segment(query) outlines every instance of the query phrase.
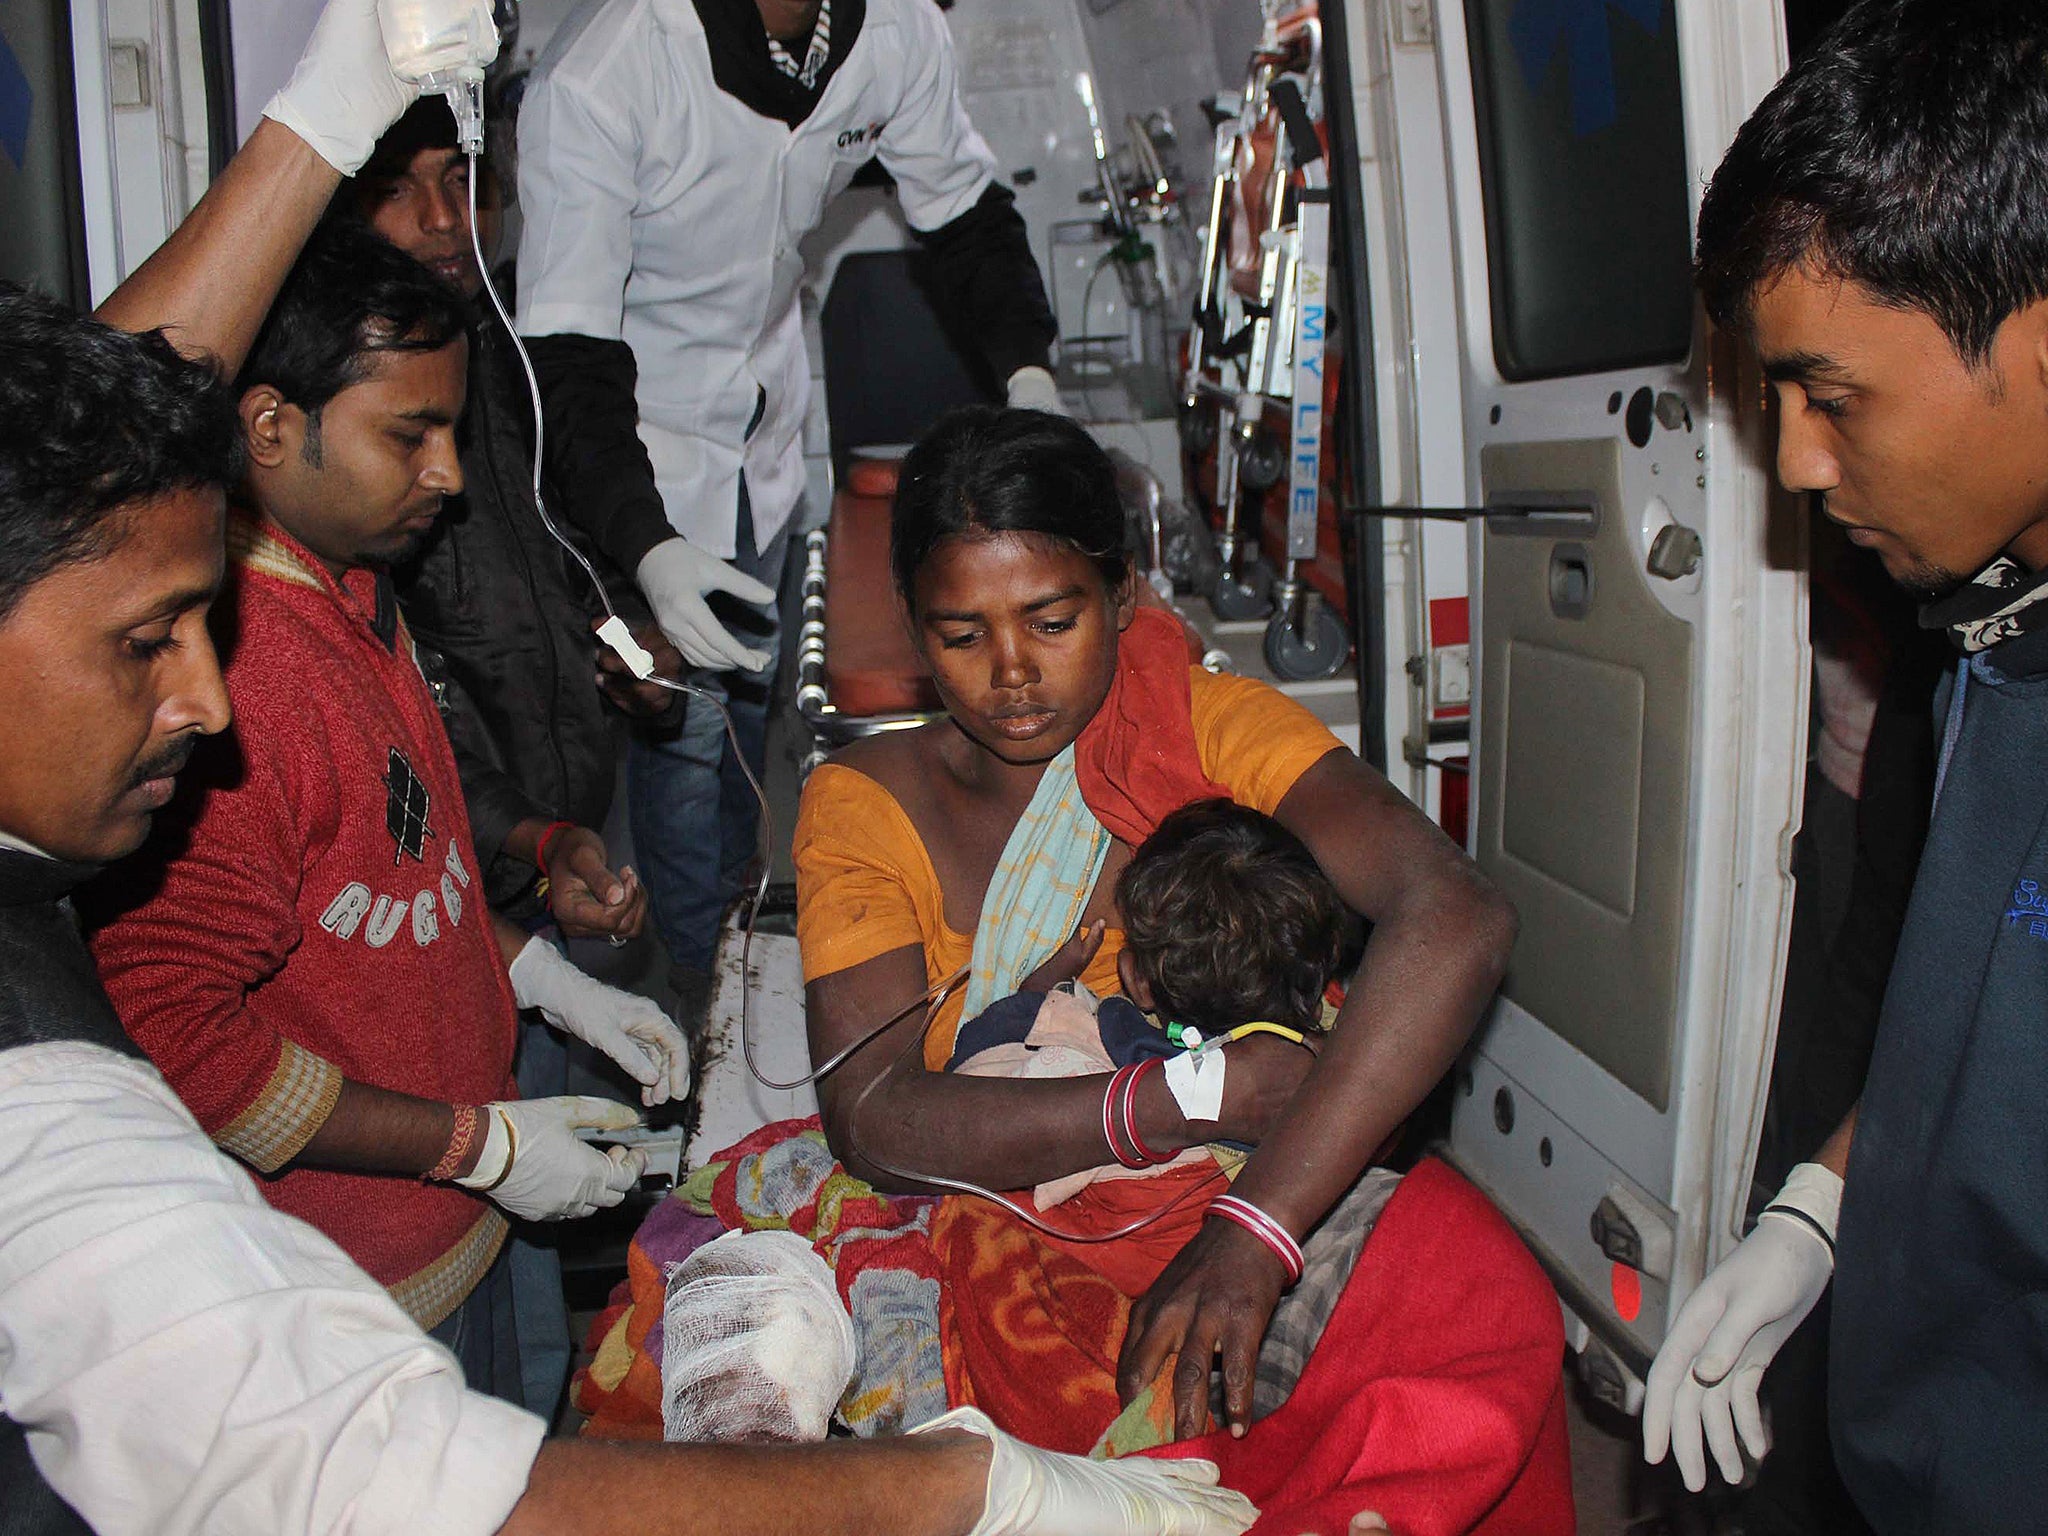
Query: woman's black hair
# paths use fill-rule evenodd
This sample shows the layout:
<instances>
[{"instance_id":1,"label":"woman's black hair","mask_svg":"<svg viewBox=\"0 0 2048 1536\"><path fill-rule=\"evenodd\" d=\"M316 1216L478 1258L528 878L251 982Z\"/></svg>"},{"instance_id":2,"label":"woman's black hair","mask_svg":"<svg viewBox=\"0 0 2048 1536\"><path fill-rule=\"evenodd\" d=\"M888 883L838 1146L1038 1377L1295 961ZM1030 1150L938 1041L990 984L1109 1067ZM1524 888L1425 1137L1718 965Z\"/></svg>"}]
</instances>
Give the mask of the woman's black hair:
<instances>
[{"instance_id":1,"label":"woman's black hair","mask_svg":"<svg viewBox=\"0 0 2048 1536\"><path fill-rule=\"evenodd\" d=\"M894 580L908 603L917 573L938 545L952 537L1021 534L1060 542L1077 549L1095 564L1111 591L1125 582L1129 568L1125 521L1112 462L1099 444L1075 422L1045 412L978 406L953 411L930 429L905 458L899 477L891 529L891 561Z\"/></svg>"}]
</instances>

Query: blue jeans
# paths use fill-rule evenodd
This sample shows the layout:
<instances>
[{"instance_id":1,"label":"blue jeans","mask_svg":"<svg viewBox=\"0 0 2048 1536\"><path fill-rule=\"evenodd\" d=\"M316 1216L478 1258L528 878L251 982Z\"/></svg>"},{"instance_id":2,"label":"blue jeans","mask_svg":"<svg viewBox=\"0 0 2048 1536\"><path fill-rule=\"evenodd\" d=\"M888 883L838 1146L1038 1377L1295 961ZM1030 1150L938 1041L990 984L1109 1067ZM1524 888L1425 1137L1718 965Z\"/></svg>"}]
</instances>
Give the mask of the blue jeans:
<instances>
[{"instance_id":1,"label":"blue jeans","mask_svg":"<svg viewBox=\"0 0 2048 1536\"><path fill-rule=\"evenodd\" d=\"M522 1407L527 1406L524 1369L519 1346L519 1310L511 1248L509 1242L468 1297L428 1334L456 1355L468 1387ZM545 1406L536 1411L549 1412L552 1408Z\"/></svg>"},{"instance_id":2,"label":"blue jeans","mask_svg":"<svg viewBox=\"0 0 2048 1536\"><path fill-rule=\"evenodd\" d=\"M733 757L718 710L689 695L680 729L657 738L636 731L629 746L627 764L628 809L635 862L647 887L658 932L673 964L708 973L715 955L720 917L739 891L757 847L758 803ZM742 639L750 648L768 650L772 661L762 673L693 671L688 680L723 698L747 762L757 776L763 772L767 718L779 653L780 613L747 606ZM787 523L757 554L748 495L742 478L739 495L735 568L774 588L779 587L790 535Z\"/></svg>"},{"instance_id":3,"label":"blue jeans","mask_svg":"<svg viewBox=\"0 0 2048 1536\"><path fill-rule=\"evenodd\" d=\"M536 1229L516 1221L501 1261L509 1267L518 1359L524 1406L552 1423L567 1383L574 1354L563 1288L562 1263L550 1233L550 1242L535 1244L522 1235ZM607 1084L571 1083L574 1067L566 1040L532 1014L523 1015L515 1070L520 1096L530 1099L583 1091L617 1095ZM544 937L559 946L559 939L551 927L543 930Z\"/></svg>"}]
</instances>

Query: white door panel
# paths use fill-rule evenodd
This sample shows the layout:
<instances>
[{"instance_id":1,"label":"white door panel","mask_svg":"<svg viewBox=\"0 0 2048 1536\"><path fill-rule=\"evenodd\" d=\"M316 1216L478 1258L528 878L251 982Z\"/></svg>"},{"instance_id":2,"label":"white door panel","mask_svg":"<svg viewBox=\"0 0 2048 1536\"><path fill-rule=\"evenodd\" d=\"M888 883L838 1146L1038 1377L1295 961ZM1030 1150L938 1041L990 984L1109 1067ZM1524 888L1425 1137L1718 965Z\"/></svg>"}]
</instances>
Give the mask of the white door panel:
<instances>
[{"instance_id":1,"label":"white door panel","mask_svg":"<svg viewBox=\"0 0 2048 1536\"><path fill-rule=\"evenodd\" d=\"M1769 1053L1791 888L1781 855L1796 820L1805 731L1804 581L1796 559L1773 553L1761 383L1694 316L1683 268L1698 194L1742 117L1783 66L1782 24L1773 0L1436 0L1433 17L1452 230L1447 252L1408 245L1411 269L1437 261L1456 273L1463 384L1464 505L1496 512L1467 523L1474 678L1472 849L1521 910L1524 928L1505 986L1476 1040L1455 1105L1451 1154L1515 1219L1556 1277L1572 1313L1637 1372L1660 1340L1669 1308L1738 1232Z\"/></svg>"},{"instance_id":2,"label":"white door panel","mask_svg":"<svg viewBox=\"0 0 2048 1536\"><path fill-rule=\"evenodd\" d=\"M156 249L196 203L207 186L210 148L201 20L197 0L70 0L81 190L85 216L91 297L97 304Z\"/></svg>"}]
</instances>

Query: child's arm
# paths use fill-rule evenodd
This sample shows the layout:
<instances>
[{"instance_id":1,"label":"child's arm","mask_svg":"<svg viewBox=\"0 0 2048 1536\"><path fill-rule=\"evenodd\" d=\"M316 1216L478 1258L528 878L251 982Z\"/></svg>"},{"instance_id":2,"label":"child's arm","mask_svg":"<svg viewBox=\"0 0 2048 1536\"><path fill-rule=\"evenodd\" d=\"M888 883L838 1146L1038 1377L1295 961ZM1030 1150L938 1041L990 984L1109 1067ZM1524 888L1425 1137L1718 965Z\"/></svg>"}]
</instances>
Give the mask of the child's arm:
<instances>
[{"instance_id":1,"label":"child's arm","mask_svg":"<svg viewBox=\"0 0 2048 1536\"><path fill-rule=\"evenodd\" d=\"M1105 920L1098 919L1085 927L1077 928L1072 936L1018 984L1017 991L1049 992L1062 983L1076 980L1082 976L1101 948L1106 930Z\"/></svg>"}]
</instances>

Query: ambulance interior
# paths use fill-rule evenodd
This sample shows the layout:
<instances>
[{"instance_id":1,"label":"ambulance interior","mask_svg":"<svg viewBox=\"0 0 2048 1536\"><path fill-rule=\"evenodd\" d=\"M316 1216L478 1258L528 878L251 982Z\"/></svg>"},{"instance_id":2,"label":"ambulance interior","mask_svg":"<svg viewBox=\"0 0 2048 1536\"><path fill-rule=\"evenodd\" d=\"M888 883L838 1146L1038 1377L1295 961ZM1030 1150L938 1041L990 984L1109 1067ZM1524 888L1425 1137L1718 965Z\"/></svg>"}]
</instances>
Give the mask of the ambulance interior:
<instances>
[{"instance_id":1,"label":"ambulance interior","mask_svg":"<svg viewBox=\"0 0 2048 1536\"><path fill-rule=\"evenodd\" d=\"M1140 568L1197 633L1205 665L1273 679L1462 841L1519 908L1522 928L1508 978L1443 1096L1440 1149L1512 1218L1555 1282L1580 1372L1596 1397L1631 1412L1669 1317L1746 1228L1793 898L1790 859L1808 753L1804 511L1772 488L1767 393L1752 361L1705 323L1690 288L1690 230L1700 191L1739 123L1829 6L1730 0L951 0L965 105L1017 195L1058 322L1057 378L1069 409L1119 455ZM310 32L317 0L17 0L0 23L0 240L6 273L85 304L103 296L173 228L256 118ZM813 376L802 550L784 587L786 645L768 786L781 883L801 773L847 739L926 718L936 707L884 594L891 462L942 409L998 392L967 365L918 289L918 256L884 177L862 175L810 242L804 302ZM752 1072L740 1030L740 931L734 919L699 1096L670 1153L684 1167L760 1125L814 1108L809 1090L768 1087L808 1071L793 928L771 900L753 937ZM489 152L510 164L520 83L572 7L568 0L499 0L504 47L486 99ZM597 960L629 975L638 950Z\"/></svg>"}]
</instances>

